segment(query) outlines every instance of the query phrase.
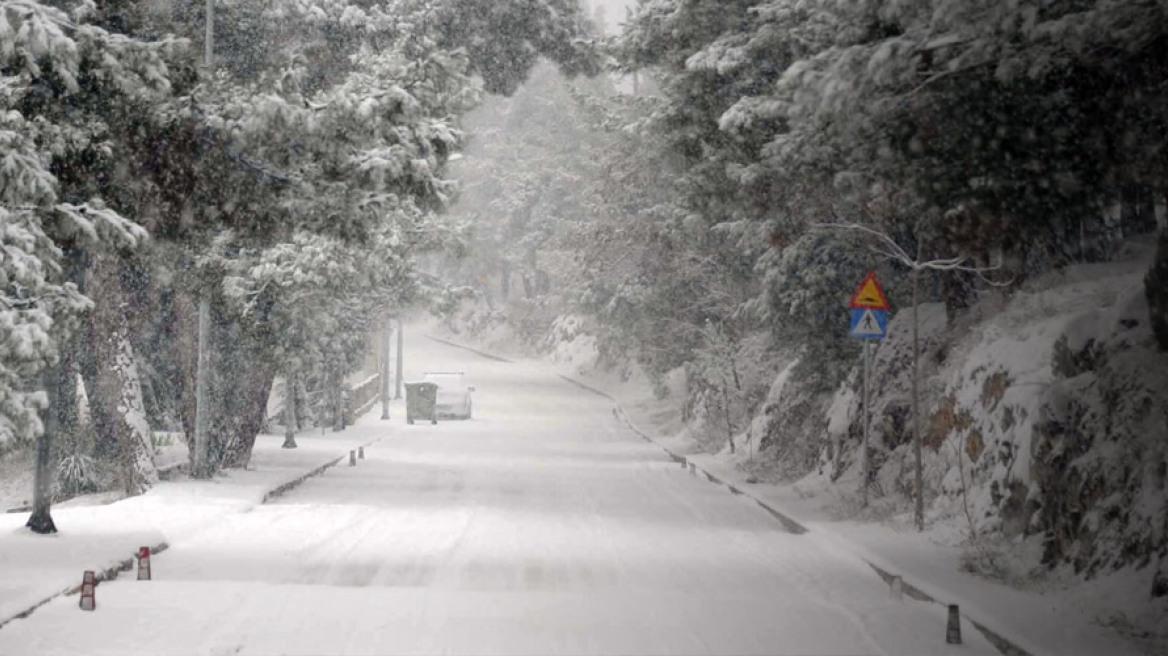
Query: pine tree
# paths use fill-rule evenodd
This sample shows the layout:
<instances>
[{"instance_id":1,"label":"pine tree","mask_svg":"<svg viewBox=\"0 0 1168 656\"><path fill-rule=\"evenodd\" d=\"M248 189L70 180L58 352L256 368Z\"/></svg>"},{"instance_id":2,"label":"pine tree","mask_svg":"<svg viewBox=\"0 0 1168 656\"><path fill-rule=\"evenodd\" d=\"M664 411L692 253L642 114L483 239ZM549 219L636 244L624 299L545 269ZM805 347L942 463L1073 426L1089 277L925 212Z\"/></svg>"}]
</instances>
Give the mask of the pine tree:
<instances>
[{"instance_id":1,"label":"pine tree","mask_svg":"<svg viewBox=\"0 0 1168 656\"><path fill-rule=\"evenodd\" d=\"M147 236L144 230L107 205L90 187L74 184L67 174L69 165L98 163L110 155L108 126L100 118L104 103L130 97L147 106L157 103L170 92L166 61L182 45L172 40L147 42L125 39L84 21L92 5L81 6L74 15L33 2L4 2L0 4L2 47L0 51L0 99L3 103L0 179L0 218L5 249L0 278L5 300L0 305L0 346L5 352L5 377L0 382L0 441L37 439L36 505L28 526L38 532L55 532L49 509L52 487L51 446L57 430L70 427L73 395L61 392L76 381L71 354L62 361L61 350L92 303L79 290L75 277L80 267L62 265L66 253L74 264L83 250L135 246Z\"/></svg>"}]
</instances>

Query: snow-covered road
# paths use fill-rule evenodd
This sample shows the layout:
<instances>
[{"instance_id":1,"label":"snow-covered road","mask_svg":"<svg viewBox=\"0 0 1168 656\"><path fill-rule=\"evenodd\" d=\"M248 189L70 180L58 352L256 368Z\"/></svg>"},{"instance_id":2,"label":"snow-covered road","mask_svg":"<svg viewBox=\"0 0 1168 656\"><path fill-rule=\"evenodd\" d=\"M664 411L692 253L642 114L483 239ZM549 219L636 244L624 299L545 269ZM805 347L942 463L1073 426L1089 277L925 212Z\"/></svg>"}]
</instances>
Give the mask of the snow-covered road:
<instances>
[{"instance_id":1,"label":"snow-covered road","mask_svg":"<svg viewBox=\"0 0 1168 656\"><path fill-rule=\"evenodd\" d=\"M540 366L493 361L418 337L407 342L410 370L460 368L476 387L473 420L406 425L399 404L391 421L379 422L376 408L355 428L385 434L356 467L338 466L272 504L228 516L155 557L153 582L138 582L126 577L99 586L97 612L80 612L75 597L61 598L2 630L5 654L301 654L479 653L966 654L997 653L966 623L963 647L945 645L945 611L935 605L895 600L862 561L808 535L791 535L755 503L695 477L615 420L610 402L561 380Z\"/></svg>"}]
</instances>

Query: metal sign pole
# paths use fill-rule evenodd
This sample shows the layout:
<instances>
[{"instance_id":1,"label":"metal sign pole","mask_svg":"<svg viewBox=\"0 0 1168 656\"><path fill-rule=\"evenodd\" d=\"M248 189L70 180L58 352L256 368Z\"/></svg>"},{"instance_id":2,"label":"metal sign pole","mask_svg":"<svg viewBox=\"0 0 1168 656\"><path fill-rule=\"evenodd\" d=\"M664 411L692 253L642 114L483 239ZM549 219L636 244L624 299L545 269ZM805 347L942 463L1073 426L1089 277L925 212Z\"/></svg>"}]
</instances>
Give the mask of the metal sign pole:
<instances>
[{"instance_id":1,"label":"metal sign pole","mask_svg":"<svg viewBox=\"0 0 1168 656\"><path fill-rule=\"evenodd\" d=\"M863 384L862 417L863 440L862 455L862 480L861 485L863 506L867 508L869 499L868 491L870 475L869 438L870 390L871 340L864 340L863 347Z\"/></svg>"}]
</instances>

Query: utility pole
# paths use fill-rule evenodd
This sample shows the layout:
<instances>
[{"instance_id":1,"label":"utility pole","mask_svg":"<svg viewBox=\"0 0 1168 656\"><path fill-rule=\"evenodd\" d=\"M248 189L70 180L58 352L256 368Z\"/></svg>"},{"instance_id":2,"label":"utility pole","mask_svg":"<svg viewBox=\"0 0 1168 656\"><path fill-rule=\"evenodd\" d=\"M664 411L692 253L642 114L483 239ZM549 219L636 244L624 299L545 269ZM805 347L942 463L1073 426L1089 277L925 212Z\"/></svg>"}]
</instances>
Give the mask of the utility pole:
<instances>
[{"instance_id":1,"label":"utility pole","mask_svg":"<svg viewBox=\"0 0 1168 656\"><path fill-rule=\"evenodd\" d=\"M919 376L919 318L918 314L919 300L919 277L921 266L913 266L912 271L912 380L913 449L914 455L914 485L916 489L916 494L914 512L914 520L918 531L923 531L924 526L923 477L922 451L920 421ZM918 261L920 260L918 247Z\"/></svg>"},{"instance_id":2,"label":"utility pole","mask_svg":"<svg viewBox=\"0 0 1168 656\"><path fill-rule=\"evenodd\" d=\"M210 313L209 294L200 281L198 305L198 323L196 385L196 405L194 434L195 448L191 475L195 478L208 478L210 474L208 463L208 437L209 420L208 395L210 355L209 349ZM206 18L205 66L209 75L213 65L213 0L206 0Z\"/></svg>"},{"instance_id":3,"label":"utility pole","mask_svg":"<svg viewBox=\"0 0 1168 656\"><path fill-rule=\"evenodd\" d=\"M396 383L395 388L395 399L402 399L403 369L403 356L404 334L402 321L399 317L397 321L397 365L395 375Z\"/></svg>"},{"instance_id":4,"label":"utility pole","mask_svg":"<svg viewBox=\"0 0 1168 656\"><path fill-rule=\"evenodd\" d=\"M210 476L208 464L208 440L209 418L208 397L210 356L209 340L210 322L210 308L206 290L200 290L198 309L198 351L196 375L195 451L192 472L194 478L206 478Z\"/></svg>"},{"instance_id":5,"label":"utility pole","mask_svg":"<svg viewBox=\"0 0 1168 656\"><path fill-rule=\"evenodd\" d=\"M392 321L392 317L387 317L383 329L382 352L380 396L382 407L382 420L390 419L390 376L391 344L393 332Z\"/></svg>"}]
</instances>

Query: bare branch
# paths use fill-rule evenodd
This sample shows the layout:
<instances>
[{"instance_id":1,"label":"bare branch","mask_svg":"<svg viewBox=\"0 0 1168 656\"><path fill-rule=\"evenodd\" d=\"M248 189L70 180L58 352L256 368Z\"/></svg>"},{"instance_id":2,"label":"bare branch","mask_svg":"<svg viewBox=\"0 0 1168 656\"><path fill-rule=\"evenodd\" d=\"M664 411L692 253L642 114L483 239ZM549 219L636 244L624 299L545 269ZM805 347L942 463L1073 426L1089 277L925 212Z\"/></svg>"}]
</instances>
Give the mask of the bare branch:
<instances>
[{"instance_id":1,"label":"bare branch","mask_svg":"<svg viewBox=\"0 0 1168 656\"><path fill-rule=\"evenodd\" d=\"M911 268L917 268L918 264L902 247L886 234L872 228L856 223L831 224L821 223L814 223L811 227L823 229L842 229L862 232L876 238L887 247L888 251L876 250L879 254L901 262Z\"/></svg>"},{"instance_id":2,"label":"bare branch","mask_svg":"<svg viewBox=\"0 0 1168 656\"><path fill-rule=\"evenodd\" d=\"M963 263L969 258L963 256L947 259L941 259L922 262L917 262L914 268L938 270L954 270L962 268Z\"/></svg>"},{"instance_id":3,"label":"bare branch","mask_svg":"<svg viewBox=\"0 0 1168 656\"><path fill-rule=\"evenodd\" d=\"M1002 282L992 280L984 274L1002 269L1002 262L985 267L969 266L965 264L969 259L967 256L921 261L919 257L913 258L888 235L875 229L856 223L815 223L810 227L821 229L839 229L856 231L875 237L880 244L869 246L871 252L893 261L897 261L914 270L924 269L942 271L958 271L975 274L984 282L994 287L1006 287L1013 284L1015 278ZM838 216L833 207L833 215Z\"/></svg>"}]
</instances>

